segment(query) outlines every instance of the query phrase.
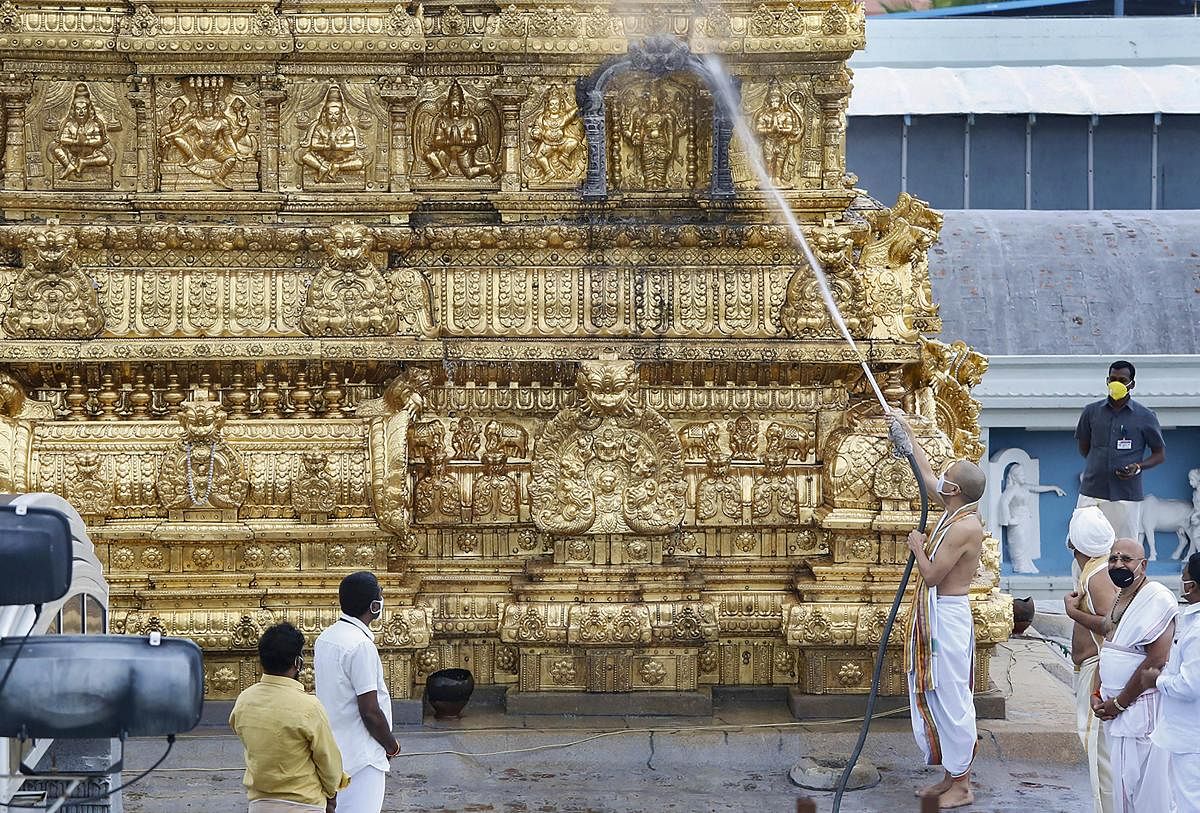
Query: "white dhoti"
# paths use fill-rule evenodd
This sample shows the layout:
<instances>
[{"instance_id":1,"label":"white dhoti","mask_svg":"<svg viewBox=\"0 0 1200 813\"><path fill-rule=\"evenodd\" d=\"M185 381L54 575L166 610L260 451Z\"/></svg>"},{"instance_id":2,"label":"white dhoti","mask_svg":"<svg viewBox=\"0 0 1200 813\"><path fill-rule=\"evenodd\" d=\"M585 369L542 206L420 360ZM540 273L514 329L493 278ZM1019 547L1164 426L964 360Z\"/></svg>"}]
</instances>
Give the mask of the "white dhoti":
<instances>
[{"instance_id":1,"label":"white dhoti","mask_svg":"<svg viewBox=\"0 0 1200 813\"><path fill-rule=\"evenodd\" d=\"M1114 810L1118 813L1145 813L1171 810L1167 771L1168 753L1150 741L1159 712L1160 696L1156 688L1141 693L1125 710L1103 725L1102 736L1108 736L1113 784ZM1148 581L1139 590L1118 623L1111 640L1105 641L1100 654L1100 687L1102 699L1112 699L1120 694L1146 658L1146 648L1166 633L1178 611L1176 596L1163 585Z\"/></svg>"},{"instance_id":2,"label":"white dhoti","mask_svg":"<svg viewBox=\"0 0 1200 813\"><path fill-rule=\"evenodd\" d=\"M1170 753L1169 757L1168 772L1171 794L1174 805L1174 813L1200 813L1200 753Z\"/></svg>"},{"instance_id":3,"label":"white dhoti","mask_svg":"<svg viewBox=\"0 0 1200 813\"><path fill-rule=\"evenodd\" d=\"M383 802L386 778L386 773L372 766L366 766L352 775L349 786L338 793L336 810L340 813L380 813Z\"/></svg>"},{"instance_id":4,"label":"white dhoti","mask_svg":"<svg viewBox=\"0 0 1200 813\"><path fill-rule=\"evenodd\" d=\"M1095 813L1111 813L1114 809L1108 739L1101 734L1102 723L1095 715L1091 707L1092 693L1096 685L1099 667L1099 655L1086 659L1078 668L1076 675L1076 713L1078 734L1087 756L1094 808Z\"/></svg>"},{"instance_id":5,"label":"white dhoti","mask_svg":"<svg viewBox=\"0 0 1200 813\"><path fill-rule=\"evenodd\" d=\"M928 765L942 765L952 777L960 777L970 770L977 744L976 718L973 698L974 626L968 598L964 596L937 596L932 632L933 656L936 662L936 688L918 692L915 672L908 672L910 708L914 737Z\"/></svg>"},{"instance_id":6,"label":"white dhoti","mask_svg":"<svg viewBox=\"0 0 1200 813\"><path fill-rule=\"evenodd\" d=\"M1148 737L1114 737L1111 742L1111 755L1115 809L1119 813L1146 813L1150 811L1171 811L1171 795L1168 785L1168 753L1152 743Z\"/></svg>"}]
</instances>

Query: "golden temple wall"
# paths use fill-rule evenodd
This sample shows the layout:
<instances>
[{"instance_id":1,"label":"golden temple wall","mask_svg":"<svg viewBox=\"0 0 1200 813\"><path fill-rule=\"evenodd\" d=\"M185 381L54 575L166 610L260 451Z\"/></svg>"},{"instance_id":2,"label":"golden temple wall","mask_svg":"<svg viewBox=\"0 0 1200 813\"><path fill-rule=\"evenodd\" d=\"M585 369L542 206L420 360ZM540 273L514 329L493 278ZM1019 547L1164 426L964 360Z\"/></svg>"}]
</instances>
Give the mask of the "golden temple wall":
<instances>
[{"instance_id":1,"label":"golden temple wall","mask_svg":"<svg viewBox=\"0 0 1200 813\"><path fill-rule=\"evenodd\" d=\"M987 366L971 349L922 338L940 329L925 258L942 218L907 194L887 209L859 190L845 168L846 59L864 43L861 7L825 1L771 6L521 6L231 5L216 13L187 2L141 4L129 11L0 4L4 144L0 283L0 490L60 492L84 513L112 585L114 630L188 635L204 646L208 696L228 699L256 678L255 641L265 625L288 618L312 636L335 617L336 582L355 568L379 572L388 602L380 639L394 695L406 698L431 670L456 665L525 691L691 690L705 684L784 684L815 693L865 693L879 636L916 518L915 482L887 446L885 425L854 357L826 316L811 274L772 214L706 83L701 56L719 53L740 83L743 111L758 135L769 172L803 222L842 309L891 402L918 416L919 435L935 463L982 453L971 389ZM992 541L973 591L980 644L978 686L986 689L988 652L1011 628L1009 600L995 591L1000 556ZM884 691L905 690L895 647Z\"/></svg>"}]
</instances>

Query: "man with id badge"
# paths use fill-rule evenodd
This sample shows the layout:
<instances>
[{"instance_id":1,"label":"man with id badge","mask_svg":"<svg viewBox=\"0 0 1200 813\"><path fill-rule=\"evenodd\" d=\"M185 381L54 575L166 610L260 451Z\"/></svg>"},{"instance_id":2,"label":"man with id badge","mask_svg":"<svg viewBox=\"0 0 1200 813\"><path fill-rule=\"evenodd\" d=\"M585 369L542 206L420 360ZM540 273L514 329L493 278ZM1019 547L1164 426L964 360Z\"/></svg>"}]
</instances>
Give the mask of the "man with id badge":
<instances>
[{"instance_id":1,"label":"man with id badge","mask_svg":"<svg viewBox=\"0 0 1200 813\"><path fill-rule=\"evenodd\" d=\"M1108 397L1085 406L1075 433L1080 452L1086 460L1077 507L1098 505L1115 529L1117 538L1138 539L1143 497L1142 472L1165 461L1165 442L1155 413L1131 398L1130 393L1134 386L1135 369L1132 363L1122 360L1110 365L1107 381Z\"/></svg>"},{"instance_id":2,"label":"man with id badge","mask_svg":"<svg viewBox=\"0 0 1200 813\"><path fill-rule=\"evenodd\" d=\"M361 571L345 576L339 586L340 617L317 637L314 648L315 694L325 709L336 741L342 755L343 769L350 777L349 786L337 794L336 808L339 813L381 813L389 761L400 753L400 745L393 734L391 701L382 665L369 624L382 616L384 605L382 590L374 573Z\"/></svg>"}]
</instances>

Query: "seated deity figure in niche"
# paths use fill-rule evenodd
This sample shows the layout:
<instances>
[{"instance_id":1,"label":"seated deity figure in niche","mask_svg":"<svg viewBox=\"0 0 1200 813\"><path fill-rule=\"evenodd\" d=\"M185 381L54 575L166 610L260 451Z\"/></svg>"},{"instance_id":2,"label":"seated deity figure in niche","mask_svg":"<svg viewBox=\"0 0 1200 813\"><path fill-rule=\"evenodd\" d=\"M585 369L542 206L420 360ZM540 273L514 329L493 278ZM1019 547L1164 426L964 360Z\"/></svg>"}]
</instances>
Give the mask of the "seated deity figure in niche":
<instances>
[{"instance_id":1,"label":"seated deity figure in niche","mask_svg":"<svg viewBox=\"0 0 1200 813\"><path fill-rule=\"evenodd\" d=\"M773 183L781 187L791 186L794 171L795 147L802 139L804 134L804 121L798 110L789 102L777 81L771 79L763 106L754 114L753 126L762 146L764 164Z\"/></svg>"},{"instance_id":2,"label":"seated deity figure in niche","mask_svg":"<svg viewBox=\"0 0 1200 813\"><path fill-rule=\"evenodd\" d=\"M195 113L184 97L175 100L170 104L168 121L160 137L160 146L167 160L175 160L196 176L210 181L229 189L226 179L241 161L250 158L256 149L256 142L249 133L250 125L245 103L240 97L235 97L226 109L222 109L219 86L203 79L193 80L197 100Z\"/></svg>"},{"instance_id":3,"label":"seated deity figure in niche","mask_svg":"<svg viewBox=\"0 0 1200 813\"><path fill-rule=\"evenodd\" d=\"M675 158L679 139L678 124L675 114L668 108L668 101L660 82L649 83L644 97L630 112L624 127L624 136L632 145L640 167L644 190L661 191L667 188L669 170Z\"/></svg>"},{"instance_id":4,"label":"seated deity figure in niche","mask_svg":"<svg viewBox=\"0 0 1200 813\"><path fill-rule=\"evenodd\" d=\"M334 85L326 93L318 119L309 128L305 141L307 146L301 153L300 162L315 173L317 182L335 183L341 174L357 172L364 169L365 163L359 152L358 134L344 106L341 90Z\"/></svg>"},{"instance_id":5,"label":"seated deity figure in niche","mask_svg":"<svg viewBox=\"0 0 1200 813\"><path fill-rule=\"evenodd\" d=\"M495 180L500 177L500 168L490 153L488 133L480 117L468 107L462 86L455 80L451 84L446 97L433 120L427 149L423 154L423 158L430 168L430 179L444 179L456 173L471 180L485 174Z\"/></svg>"},{"instance_id":6,"label":"seated deity figure in niche","mask_svg":"<svg viewBox=\"0 0 1200 813\"><path fill-rule=\"evenodd\" d=\"M530 160L533 166L531 174L536 181L568 180L582 171L581 150L584 136L578 118L579 111L571 102L561 85L553 85L546 94L542 109L529 129L531 145Z\"/></svg>"},{"instance_id":7,"label":"seated deity figure in niche","mask_svg":"<svg viewBox=\"0 0 1200 813\"><path fill-rule=\"evenodd\" d=\"M108 128L95 109L88 86L84 83L77 83L75 87L69 113L50 146L50 155L59 167L58 180L82 180L89 169L112 166L115 154L108 136Z\"/></svg>"}]
</instances>

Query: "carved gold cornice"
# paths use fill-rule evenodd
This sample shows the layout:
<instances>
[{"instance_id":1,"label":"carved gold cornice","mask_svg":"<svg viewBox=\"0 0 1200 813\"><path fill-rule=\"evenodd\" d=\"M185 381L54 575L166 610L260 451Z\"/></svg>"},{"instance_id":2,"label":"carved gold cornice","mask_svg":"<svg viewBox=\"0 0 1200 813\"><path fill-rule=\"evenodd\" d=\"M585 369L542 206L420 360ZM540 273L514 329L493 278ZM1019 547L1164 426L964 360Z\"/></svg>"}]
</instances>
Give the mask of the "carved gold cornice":
<instances>
[{"instance_id":1,"label":"carved gold cornice","mask_svg":"<svg viewBox=\"0 0 1200 813\"><path fill-rule=\"evenodd\" d=\"M864 44L865 19L861 7L849 2L834 4L803 2L794 4L761 4L750 10L715 6L703 15L662 11L646 14L631 14L603 6L532 8L509 5L496 12L464 11L454 5L413 10L402 4L386 8L339 11L279 10L269 5L217 12L183 7L162 8L152 3L138 4L125 13L102 10L68 10L13 4L0 23L0 52L11 51L25 59L33 53L120 54L139 62L203 63L212 58L232 62L282 61L294 57L412 62L423 54L484 55L498 59L523 56L584 63L624 52L629 40L666 32L687 39L695 52L728 55L804 55L839 62Z\"/></svg>"}]
</instances>

